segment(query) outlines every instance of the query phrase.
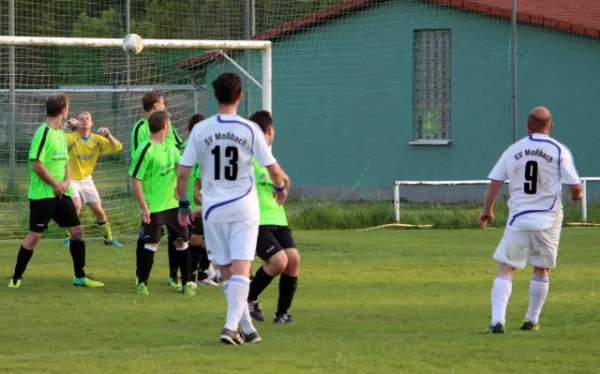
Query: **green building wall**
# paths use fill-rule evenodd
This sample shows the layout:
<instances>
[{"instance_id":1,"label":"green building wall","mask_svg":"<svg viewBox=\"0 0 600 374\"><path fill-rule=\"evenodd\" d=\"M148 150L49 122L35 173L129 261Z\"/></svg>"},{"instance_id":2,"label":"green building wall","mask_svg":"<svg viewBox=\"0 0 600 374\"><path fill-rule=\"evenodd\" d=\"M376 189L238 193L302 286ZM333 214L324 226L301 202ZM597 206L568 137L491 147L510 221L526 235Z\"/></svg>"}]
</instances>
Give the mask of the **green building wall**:
<instances>
[{"instance_id":1,"label":"green building wall","mask_svg":"<svg viewBox=\"0 0 600 374\"><path fill-rule=\"evenodd\" d=\"M512 142L510 21L411 1L398 1L367 9L276 40L273 51L273 112L277 128L274 152L290 175L295 185L316 191L379 188L389 191L394 180L484 179L501 152ZM525 123L527 112L535 105L546 105L553 111L556 127L553 135L571 148L581 174L585 176L600 175L596 162L600 132L593 110L600 95L600 46L598 41L541 28L519 25L518 101L519 137L526 135ZM452 143L447 146L416 146L407 144L413 139L413 30L447 28L452 30ZM225 70L236 71L232 66L220 65L208 73L208 80ZM259 90L251 90L253 109L258 109ZM260 61L255 55L251 70L260 77ZM209 110L214 111L214 101L210 101Z\"/></svg>"}]
</instances>

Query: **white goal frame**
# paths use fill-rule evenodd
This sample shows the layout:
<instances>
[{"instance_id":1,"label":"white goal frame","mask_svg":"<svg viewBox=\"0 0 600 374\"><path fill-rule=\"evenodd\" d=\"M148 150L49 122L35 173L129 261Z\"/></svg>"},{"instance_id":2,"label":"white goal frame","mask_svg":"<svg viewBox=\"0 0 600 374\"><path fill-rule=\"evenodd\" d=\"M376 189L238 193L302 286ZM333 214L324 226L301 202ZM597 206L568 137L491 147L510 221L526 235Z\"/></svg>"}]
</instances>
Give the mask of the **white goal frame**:
<instances>
[{"instance_id":1,"label":"white goal frame","mask_svg":"<svg viewBox=\"0 0 600 374\"><path fill-rule=\"evenodd\" d=\"M450 186L469 185L473 186L480 185L488 185L492 182L489 180L456 180L434 181L425 181L406 180L402 181L394 181L394 202L395 220L398 224L400 221L400 215L401 211L400 206L400 186ZM582 177L583 191L583 197L581 201L582 215L582 222L587 222L587 182L590 181L595 182L600 181L600 177ZM508 183L508 180L503 183Z\"/></svg>"},{"instance_id":2,"label":"white goal frame","mask_svg":"<svg viewBox=\"0 0 600 374\"><path fill-rule=\"evenodd\" d=\"M259 86L262 90L262 106L264 110L272 111L272 41L232 40L223 40L151 39L143 39L143 49L201 49L209 51L216 50L227 59L232 60L222 51L233 50L262 50L262 81ZM100 48L122 48L123 39L116 38L42 37L4 36L0 36L0 46L13 47L19 46L40 47L77 47ZM256 84L259 83L240 66L234 63L235 67L244 75Z\"/></svg>"}]
</instances>

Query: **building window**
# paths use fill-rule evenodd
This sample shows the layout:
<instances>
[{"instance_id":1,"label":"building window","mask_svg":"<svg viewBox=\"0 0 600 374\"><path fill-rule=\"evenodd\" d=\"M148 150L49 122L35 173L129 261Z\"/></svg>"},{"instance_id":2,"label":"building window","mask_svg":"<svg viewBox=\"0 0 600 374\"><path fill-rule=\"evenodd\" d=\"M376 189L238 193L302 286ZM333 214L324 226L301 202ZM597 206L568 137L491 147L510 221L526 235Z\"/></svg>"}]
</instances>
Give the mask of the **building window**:
<instances>
[{"instance_id":1,"label":"building window","mask_svg":"<svg viewBox=\"0 0 600 374\"><path fill-rule=\"evenodd\" d=\"M413 49L414 61L414 140L409 144L442 145L449 144L451 140L451 29L432 29L430 30L414 30L414 45Z\"/></svg>"}]
</instances>

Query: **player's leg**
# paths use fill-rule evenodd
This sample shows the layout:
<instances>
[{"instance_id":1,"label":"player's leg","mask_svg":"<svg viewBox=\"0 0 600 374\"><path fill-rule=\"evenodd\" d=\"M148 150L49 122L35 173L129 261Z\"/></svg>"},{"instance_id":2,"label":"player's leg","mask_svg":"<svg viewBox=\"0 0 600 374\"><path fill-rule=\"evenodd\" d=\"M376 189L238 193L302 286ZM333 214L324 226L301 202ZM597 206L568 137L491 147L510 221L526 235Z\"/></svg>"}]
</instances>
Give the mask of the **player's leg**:
<instances>
[{"instance_id":1,"label":"player's leg","mask_svg":"<svg viewBox=\"0 0 600 374\"><path fill-rule=\"evenodd\" d=\"M150 219L150 223L143 223L143 234L145 243L138 257L138 265L137 272L138 279L136 293L143 295L148 295L148 281L154 262L154 257L160 241L161 237L162 226L164 222L161 213L152 213Z\"/></svg>"},{"instance_id":2,"label":"player's leg","mask_svg":"<svg viewBox=\"0 0 600 374\"><path fill-rule=\"evenodd\" d=\"M229 319L229 311L232 307L229 296L229 281L233 274L233 270L231 264L230 241L229 230L230 223L213 222L204 222L204 228L206 245L209 253L213 261L219 270L223 281L223 289L227 305L227 316L226 323L221 332L220 339L223 343L233 345L239 345L244 343L244 336L238 330L239 319L231 321Z\"/></svg>"},{"instance_id":3,"label":"player's leg","mask_svg":"<svg viewBox=\"0 0 600 374\"><path fill-rule=\"evenodd\" d=\"M121 243L113 239L111 227L101 203L101 200L97 189L91 177L91 176L82 181L81 187L85 202L95 216L97 225L103 236L105 245L110 245L120 247L122 247Z\"/></svg>"},{"instance_id":4,"label":"player's leg","mask_svg":"<svg viewBox=\"0 0 600 374\"><path fill-rule=\"evenodd\" d=\"M169 277L166 283L173 288L180 289L181 285L178 279L178 270L179 266L178 265L177 252L175 247L174 242L177 238L172 238L168 237L168 244L167 242L168 255ZM161 233L161 237L165 235L164 229Z\"/></svg>"},{"instance_id":5,"label":"player's leg","mask_svg":"<svg viewBox=\"0 0 600 374\"><path fill-rule=\"evenodd\" d=\"M280 277L279 286L279 296L277 310L274 319L274 323L285 324L294 323L289 313L295 294L297 288L300 262L300 256L298 252L289 227L282 227L274 233L278 242L285 248L284 252L287 258L287 265Z\"/></svg>"},{"instance_id":6,"label":"player's leg","mask_svg":"<svg viewBox=\"0 0 600 374\"><path fill-rule=\"evenodd\" d=\"M549 290L549 276L550 270L556 267L558 248L562 226L562 213L558 213L553 224L549 229L530 233L533 249L529 256L529 263L534 266L533 277L531 281L529 290L530 296L528 309L521 330L539 330L539 318L546 300Z\"/></svg>"},{"instance_id":7,"label":"player's leg","mask_svg":"<svg viewBox=\"0 0 600 374\"><path fill-rule=\"evenodd\" d=\"M74 204L71 198L67 196L58 199L57 207L54 213L53 219L60 227L68 229L70 234L70 243L69 247L72 258L75 276L73 280L73 285L78 286L95 287L104 287L103 283L92 279L87 276L84 269L86 260L86 244L83 237L83 230Z\"/></svg>"},{"instance_id":8,"label":"player's leg","mask_svg":"<svg viewBox=\"0 0 600 374\"><path fill-rule=\"evenodd\" d=\"M72 194L71 193L71 198L73 201L74 206L75 204L76 211L78 215L81 213L82 205L81 186L78 180L72 180L70 185ZM70 235L69 230L65 229L65 233L64 246L70 246Z\"/></svg>"},{"instance_id":9,"label":"player's leg","mask_svg":"<svg viewBox=\"0 0 600 374\"><path fill-rule=\"evenodd\" d=\"M274 233L277 228L273 226L260 226L257 238L256 255L265 262L256 272L251 282L248 297L248 306L250 314L253 318L259 321L264 321L264 316L258 300L259 295L264 291L276 276L280 275L284 271L287 266L287 258L280 243L276 239Z\"/></svg>"},{"instance_id":10,"label":"player's leg","mask_svg":"<svg viewBox=\"0 0 600 374\"><path fill-rule=\"evenodd\" d=\"M212 277L210 274L211 261L209 259L204 236L204 231L201 216L197 216L191 227L190 250L192 261L192 271L196 271L196 276L193 275L195 282L200 285L218 286L218 284L212 279L214 275Z\"/></svg>"},{"instance_id":11,"label":"player's leg","mask_svg":"<svg viewBox=\"0 0 600 374\"><path fill-rule=\"evenodd\" d=\"M179 224L178 215L178 208L164 212L165 216L168 234L169 239L173 239L173 244L175 248L177 257L177 262L181 275L181 292L185 295L194 297L196 284L190 281L191 273L191 261L189 247L188 243L189 239L189 231L188 227L184 227Z\"/></svg>"},{"instance_id":12,"label":"player's leg","mask_svg":"<svg viewBox=\"0 0 600 374\"><path fill-rule=\"evenodd\" d=\"M493 258L499 263L496 275L491 292L492 317L490 326L487 331L495 333L504 333L504 328L506 321L506 310L512 291L512 280L515 269L522 269L526 266L528 240L527 233L510 229L506 229L502 239L495 252Z\"/></svg>"},{"instance_id":13,"label":"player's leg","mask_svg":"<svg viewBox=\"0 0 600 374\"><path fill-rule=\"evenodd\" d=\"M246 343L257 343L262 340L252 322L247 301L249 292L250 284L249 275L251 272L251 264L255 255L259 225L258 219L244 221L232 222L229 228L230 247L232 271L232 275L228 282L229 282L227 293L229 308L227 318L228 327L235 321L239 322Z\"/></svg>"},{"instance_id":14,"label":"player's leg","mask_svg":"<svg viewBox=\"0 0 600 374\"><path fill-rule=\"evenodd\" d=\"M47 228L48 223L51 219L54 213L56 206L56 199L50 198L51 199L29 200L30 209L29 228L29 232L23 241L19 249L13 275L9 284L9 288L19 288L22 282L21 279L33 255L35 247L41 238L43 233Z\"/></svg>"}]
</instances>

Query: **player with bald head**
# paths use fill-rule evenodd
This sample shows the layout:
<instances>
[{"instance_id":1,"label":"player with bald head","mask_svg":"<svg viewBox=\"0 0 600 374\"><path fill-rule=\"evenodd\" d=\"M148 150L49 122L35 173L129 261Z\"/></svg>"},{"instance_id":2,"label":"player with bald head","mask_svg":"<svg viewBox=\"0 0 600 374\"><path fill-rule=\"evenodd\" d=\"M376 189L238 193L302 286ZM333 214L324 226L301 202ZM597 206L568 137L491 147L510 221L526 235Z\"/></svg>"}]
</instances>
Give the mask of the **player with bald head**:
<instances>
[{"instance_id":1,"label":"player with bald head","mask_svg":"<svg viewBox=\"0 0 600 374\"><path fill-rule=\"evenodd\" d=\"M567 147L551 137L550 132L554 126L550 111L543 107L535 107L529 114L527 124L528 136L510 146L503 154L488 176L491 182L486 192L483 210L480 217L480 221L483 228L494 219L494 206L503 183L508 179L510 196L508 201L509 215L503 237L492 257L499 263L491 293L492 315L491 324L487 331L494 333L504 333L506 309L512 290L513 273L515 269L524 269L527 264L533 265L533 278L530 284L530 303L521 330L538 330L540 315L549 290L549 271L556 267L558 248L563 218L562 193L562 185L566 183L571 199L575 202L581 200L583 193L583 186L574 164L573 156Z\"/></svg>"}]
</instances>

